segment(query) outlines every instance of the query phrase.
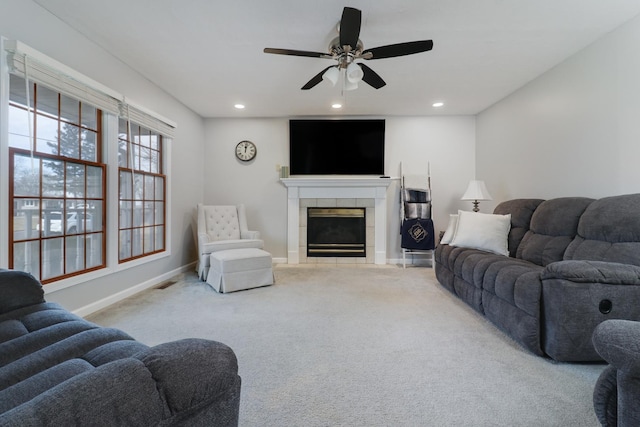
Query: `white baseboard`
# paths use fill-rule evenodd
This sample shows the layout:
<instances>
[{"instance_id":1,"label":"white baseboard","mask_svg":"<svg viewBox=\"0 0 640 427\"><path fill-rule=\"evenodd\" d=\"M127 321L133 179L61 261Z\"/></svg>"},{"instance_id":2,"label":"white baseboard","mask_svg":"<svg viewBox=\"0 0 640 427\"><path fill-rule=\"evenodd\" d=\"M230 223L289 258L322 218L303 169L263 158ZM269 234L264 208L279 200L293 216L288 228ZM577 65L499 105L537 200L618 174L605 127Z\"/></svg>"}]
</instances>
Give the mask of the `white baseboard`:
<instances>
[{"instance_id":1,"label":"white baseboard","mask_svg":"<svg viewBox=\"0 0 640 427\"><path fill-rule=\"evenodd\" d=\"M285 257L281 257L276 258L273 258L272 261L275 264L286 264L288 263L288 259Z\"/></svg>"},{"instance_id":2,"label":"white baseboard","mask_svg":"<svg viewBox=\"0 0 640 427\"><path fill-rule=\"evenodd\" d=\"M195 267L195 262L194 262L148 280L142 283L92 303L73 311L73 313L79 316L84 317L89 315L143 291L158 285L170 279L175 276L188 271L193 271Z\"/></svg>"}]
</instances>

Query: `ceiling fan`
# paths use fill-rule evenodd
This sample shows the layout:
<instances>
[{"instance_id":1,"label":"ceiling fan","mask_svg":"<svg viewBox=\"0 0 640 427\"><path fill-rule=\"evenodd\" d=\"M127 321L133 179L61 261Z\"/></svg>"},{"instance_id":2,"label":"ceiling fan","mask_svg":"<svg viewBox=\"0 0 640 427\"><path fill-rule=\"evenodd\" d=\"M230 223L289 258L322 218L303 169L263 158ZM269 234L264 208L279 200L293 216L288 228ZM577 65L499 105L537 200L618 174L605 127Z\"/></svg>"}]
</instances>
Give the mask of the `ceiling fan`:
<instances>
[{"instance_id":1,"label":"ceiling fan","mask_svg":"<svg viewBox=\"0 0 640 427\"><path fill-rule=\"evenodd\" d=\"M359 38L361 26L361 10L349 7L344 7L341 19L338 25L338 36L330 42L329 53L273 48L265 48L264 53L331 59L336 60L338 64L327 67L306 83L301 89L306 90L311 89L325 79L329 80L335 85L342 70L345 74L345 90L355 89L358 81L362 80L374 88L379 89L386 85L385 81L375 72L365 64L354 62L360 59L368 60L389 58L419 53L431 50L433 46L432 40L425 40L386 45L365 50L362 42Z\"/></svg>"}]
</instances>

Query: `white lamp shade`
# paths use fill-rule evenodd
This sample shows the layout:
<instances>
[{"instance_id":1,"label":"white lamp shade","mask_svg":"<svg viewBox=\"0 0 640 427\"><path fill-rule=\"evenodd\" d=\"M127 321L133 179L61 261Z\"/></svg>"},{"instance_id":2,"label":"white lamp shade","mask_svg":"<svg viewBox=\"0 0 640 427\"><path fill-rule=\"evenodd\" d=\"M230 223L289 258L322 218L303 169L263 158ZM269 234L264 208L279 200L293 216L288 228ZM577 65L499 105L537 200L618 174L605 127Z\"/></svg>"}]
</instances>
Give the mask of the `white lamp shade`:
<instances>
[{"instance_id":1,"label":"white lamp shade","mask_svg":"<svg viewBox=\"0 0 640 427\"><path fill-rule=\"evenodd\" d=\"M347 78L348 79L344 79L344 89L345 91L349 91L354 90L358 88L358 84L357 82L353 82Z\"/></svg>"},{"instance_id":2,"label":"white lamp shade","mask_svg":"<svg viewBox=\"0 0 640 427\"><path fill-rule=\"evenodd\" d=\"M331 67L323 74L322 79L331 82L332 85L335 86L339 79L339 75L340 75L338 68L339 67Z\"/></svg>"},{"instance_id":3,"label":"white lamp shade","mask_svg":"<svg viewBox=\"0 0 640 427\"><path fill-rule=\"evenodd\" d=\"M471 201L480 200L492 200L492 198L486 187L484 181L480 180L472 180L469 184L467 189L460 200L473 200Z\"/></svg>"},{"instance_id":4,"label":"white lamp shade","mask_svg":"<svg viewBox=\"0 0 640 427\"><path fill-rule=\"evenodd\" d=\"M364 74L364 73L361 67L357 64L353 62L352 62L347 66L346 73L346 74L348 81L352 82L357 84L363 78Z\"/></svg>"}]
</instances>

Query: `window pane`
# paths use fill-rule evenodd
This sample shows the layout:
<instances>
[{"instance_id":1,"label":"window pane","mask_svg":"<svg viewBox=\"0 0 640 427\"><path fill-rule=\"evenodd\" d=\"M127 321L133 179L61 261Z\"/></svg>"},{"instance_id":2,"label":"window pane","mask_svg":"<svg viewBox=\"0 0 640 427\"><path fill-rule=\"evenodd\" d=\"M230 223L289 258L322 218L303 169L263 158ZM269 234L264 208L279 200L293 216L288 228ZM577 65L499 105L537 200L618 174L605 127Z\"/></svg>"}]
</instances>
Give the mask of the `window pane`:
<instances>
[{"instance_id":1,"label":"window pane","mask_svg":"<svg viewBox=\"0 0 640 427\"><path fill-rule=\"evenodd\" d=\"M131 230L120 230L119 249L119 259L123 259L130 258L132 253L131 236Z\"/></svg>"},{"instance_id":2,"label":"window pane","mask_svg":"<svg viewBox=\"0 0 640 427\"><path fill-rule=\"evenodd\" d=\"M42 241L43 248L42 255L42 279L44 280L59 276L63 274L63 238L56 238L52 239L47 239Z\"/></svg>"},{"instance_id":3,"label":"window pane","mask_svg":"<svg viewBox=\"0 0 640 427\"><path fill-rule=\"evenodd\" d=\"M85 262L84 257L84 236L74 236L65 238L66 251L65 249L66 273L71 273L83 270Z\"/></svg>"},{"instance_id":4,"label":"window pane","mask_svg":"<svg viewBox=\"0 0 640 427\"><path fill-rule=\"evenodd\" d=\"M145 227L144 230L144 253L148 253L153 252L155 247L154 242L154 227Z\"/></svg>"},{"instance_id":5,"label":"window pane","mask_svg":"<svg viewBox=\"0 0 640 427\"><path fill-rule=\"evenodd\" d=\"M86 237L86 242L87 246L86 251L87 255L86 264L86 268L90 268L102 265L103 254L102 253L102 243L103 235L100 233L94 233L96 234L91 234Z\"/></svg>"},{"instance_id":6,"label":"window pane","mask_svg":"<svg viewBox=\"0 0 640 427\"><path fill-rule=\"evenodd\" d=\"M137 229L133 229L132 232L132 256L137 256L142 255L143 251L142 242L143 244L142 237L142 230L143 229L139 228Z\"/></svg>"},{"instance_id":7,"label":"window pane","mask_svg":"<svg viewBox=\"0 0 640 427\"><path fill-rule=\"evenodd\" d=\"M40 277L40 258L39 241L34 241L28 242L17 243L13 245L13 268L30 273L37 278Z\"/></svg>"},{"instance_id":8,"label":"window pane","mask_svg":"<svg viewBox=\"0 0 640 427\"><path fill-rule=\"evenodd\" d=\"M102 198L103 181L102 173L103 169L98 167L87 166L87 198Z\"/></svg>"},{"instance_id":9,"label":"window pane","mask_svg":"<svg viewBox=\"0 0 640 427\"><path fill-rule=\"evenodd\" d=\"M42 192L43 196L52 197L62 197L64 188L64 162L56 160L43 160Z\"/></svg>"},{"instance_id":10,"label":"window pane","mask_svg":"<svg viewBox=\"0 0 640 427\"><path fill-rule=\"evenodd\" d=\"M42 210L42 217L40 227L43 237L49 237L58 235L62 234L63 228L63 210L59 208L48 208Z\"/></svg>"},{"instance_id":11,"label":"window pane","mask_svg":"<svg viewBox=\"0 0 640 427\"><path fill-rule=\"evenodd\" d=\"M93 130L97 130L97 109L94 107L85 103L81 103L81 122L82 126Z\"/></svg>"},{"instance_id":12,"label":"window pane","mask_svg":"<svg viewBox=\"0 0 640 427\"><path fill-rule=\"evenodd\" d=\"M155 223L156 225L160 224L164 224L164 203L160 202L155 202Z\"/></svg>"},{"instance_id":13,"label":"window pane","mask_svg":"<svg viewBox=\"0 0 640 427\"><path fill-rule=\"evenodd\" d=\"M132 202L128 201L121 201L120 204L120 228L130 228L132 225Z\"/></svg>"},{"instance_id":14,"label":"window pane","mask_svg":"<svg viewBox=\"0 0 640 427\"><path fill-rule=\"evenodd\" d=\"M160 168L159 167L159 161L160 157L158 151L151 151L151 157L150 172L153 173L159 173Z\"/></svg>"},{"instance_id":15,"label":"window pane","mask_svg":"<svg viewBox=\"0 0 640 427\"><path fill-rule=\"evenodd\" d=\"M71 198L85 198L85 166L68 162L66 164L66 197Z\"/></svg>"},{"instance_id":16,"label":"window pane","mask_svg":"<svg viewBox=\"0 0 640 427\"><path fill-rule=\"evenodd\" d=\"M95 232L96 231L103 231L102 223L103 223L102 217L103 213L103 205L102 201L91 201L86 209L87 220L91 227L89 231Z\"/></svg>"},{"instance_id":17,"label":"window pane","mask_svg":"<svg viewBox=\"0 0 640 427\"><path fill-rule=\"evenodd\" d=\"M95 132L84 129L82 129L81 134L81 159L88 161L97 161L97 142L96 140L97 136Z\"/></svg>"},{"instance_id":18,"label":"window pane","mask_svg":"<svg viewBox=\"0 0 640 427\"><path fill-rule=\"evenodd\" d=\"M144 172L150 172L151 168L151 151L149 148L141 147L140 150L140 170Z\"/></svg>"},{"instance_id":19,"label":"window pane","mask_svg":"<svg viewBox=\"0 0 640 427\"><path fill-rule=\"evenodd\" d=\"M145 202L144 205L144 224L145 226L149 226L154 225L154 218L155 204L152 202Z\"/></svg>"},{"instance_id":20,"label":"window pane","mask_svg":"<svg viewBox=\"0 0 640 427\"><path fill-rule=\"evenodd\" d=\"M144 176L141 174L134 174L134 199L138 200L142 200L143 198L143 188Z\"/></svg>"},{"instance_id":21,"label":"window pane","mask_svg":"<svg viewBox=\"0 0 640 427\"><path fill-rule=\"evenodd\" d=\"M10 102L25 108L27 107L26 86L25 80L21 77L11 74L10 77ZM29 104L32 109L34 106L34 83L30 83L29 93L30 97L30 100Z\"/></svg>"},{"instance_id":22,"label":"window pane","mask_svg":"<svg viewBox=\"0 0 640 427\"><path fill-rule=\"evenodd\" d=\"M132 176L130 172L120 171L120 199L128 199L128 200L132 199Z\"/></svg>"},{"instance_id":23,"label":"window pane","mask_svg":"<svg viewBox=\"0 0 640 427\"><path fill-rule=\"evenodd\" d=\"M36 104L38 113L48 115L48 116L58 118L58 93L44 86L38 85L36 88Z\"/></svg>"},{"instance_id":24,"label":"window pane","mask_svg":"<svg viewBox=\"0 0 640 427\"><path fill-rule=\"evenodd\" d=\"M156 151L160 149L159 144L159 136L155 134L152 134L150 137L150 147L154 150Z\"/></svg>"},{"instance_id":25,"label":"window pane","mask_svg":"<svg viewBox=\"0 0 640 427\"><path fill-rule=\"evenodd\" d=\"M155 229L155 250L157 251L162 250L165 248L164 243L164 228L159 226L160 227L154 227Z\"/></svg>"},{"instance_id":26,"label":"window pane","mask_svg":"<svg viewBox=\"0 0 640 427\"><path fill-rule=\"evenodd\" d=\"M141 201L136 201L134 202L133 211L133 227L141 227L143 224L143 205Z\"/></svg>"},{"instance_id":27,"label":"window pane","mask_svg":"<svg viewBox=\"0 0 640 427\"><path fill-rule=\"evenodd\" d=\"M58 121L49 117L38 115L36 118L36 124L35 128L36 136L36 150L43 153L58 154Z\"/></svg>"},{"instance_id":28,"label":"window pane","mask_svg":"<svg viewBox=\"0 0 640 427\"><path fill-rule=\"evenodd\" d=\"M34 119L28 115L27 110L10 105L8 110L9 118L9 146L19 148L30 149L29 130L29 121Z\"/></svg>"},{"instance_id":29,"label":"window pane","mask_svg":"<svg viewBox=\"0 0 640 427\"><path fill-rule=\"evenodd\" d=\"M68 97L64 95L60 95L60 104L60 119L67 122L75 124L79 124L80 120L79 116L80 102L74 99Z\"/></svg>"},{"instance_id":30,"label":"window pane","mask_svg":"<svg viewBox=\"0 0 640 427\"><path fill-rule=\"evenodd\" d=\"M118 143L118 165L121 167L127 167L129 163L128 155L129 151L128 150L128 146L127 142L123 140L119 140Z\"/></svg>"},{"instance_id":31,"label":"window pane","mask_svg":"<svg viewBox=\"0 0 640 427\"><path fill-rule=\"evenodd\" d=\"M14 196L39 196L40 192L40 159L19 155L14 155Z\"/></svg>"},{"instance_id":32,"label":"window pane","mask_svg":"<svg viewBox=\"0 0 640 427\"><path fill-rule=\"evenodd\" d=\"M164 200L164 178L160 177L156 177L155 194L155 200Z\"/></svg>"},{"instance_id":33,"label":"window pane","mask_svg":"<svg viewBox=\"0 0 640 427\"><path fill-rule=\"evenodd\" d=\"M73 125L63 123L61 127L60 140L60 155L70 158L74 159L78 159L80 156L79 145L80 143L79 128Z\"/></svg>"},{"instance_id":34,"label":"window pane","mask_svg":"<svg viewBox=\"0 0 640 427\"><path fill-rule=\"evenodd\" d=\"M144 199L147 200L152 200L154 197L154 177L150 175L145 175L144 178L144 183L145 187L144 192Z\"/></svg>"},{"instance_id":35,"label":"window pane","mask_svg":"<svg viewBox=\"0 0 640 427\"><path fill-rule=\"evenodd\" d=\"M13 222L13 237L14 241L18 241L33 238L37 238L39 234L40 213L39 208L39 199L17 199L15 202L16 208L14 209Z\"/></svg>"}]
</instances>

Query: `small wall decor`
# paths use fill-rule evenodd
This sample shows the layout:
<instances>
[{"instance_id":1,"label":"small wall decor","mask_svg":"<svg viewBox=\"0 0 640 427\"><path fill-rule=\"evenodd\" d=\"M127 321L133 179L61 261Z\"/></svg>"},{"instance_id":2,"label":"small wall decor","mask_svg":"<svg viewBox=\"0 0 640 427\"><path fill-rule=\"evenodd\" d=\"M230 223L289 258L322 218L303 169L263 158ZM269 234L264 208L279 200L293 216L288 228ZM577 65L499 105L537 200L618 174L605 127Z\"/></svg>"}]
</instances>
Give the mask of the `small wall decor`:
<instances>
[{"instance_id":1,"label":"small wall decor","mask_svg":"<svg viewBox=\"0 0 640 427\"><path fill-rule=\"evenodd\" d=\"M244 140L239 142L236 146L235 153L237 158L243 162L247 162L253 160L257 154L257 150L256 146L252 141Z\"/></svg>"}]
</instances>

